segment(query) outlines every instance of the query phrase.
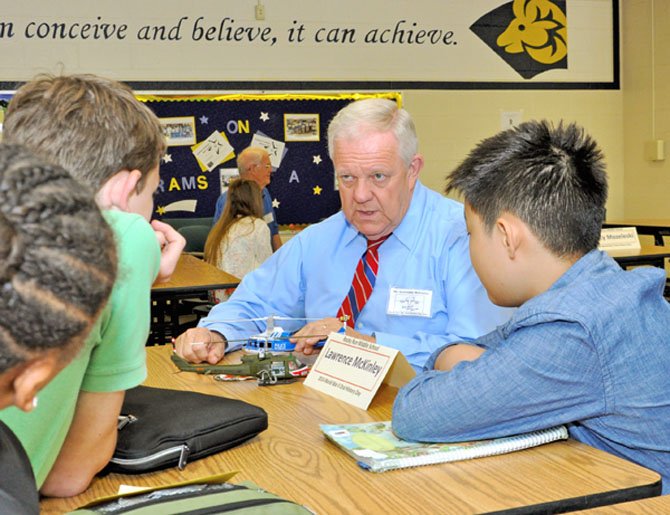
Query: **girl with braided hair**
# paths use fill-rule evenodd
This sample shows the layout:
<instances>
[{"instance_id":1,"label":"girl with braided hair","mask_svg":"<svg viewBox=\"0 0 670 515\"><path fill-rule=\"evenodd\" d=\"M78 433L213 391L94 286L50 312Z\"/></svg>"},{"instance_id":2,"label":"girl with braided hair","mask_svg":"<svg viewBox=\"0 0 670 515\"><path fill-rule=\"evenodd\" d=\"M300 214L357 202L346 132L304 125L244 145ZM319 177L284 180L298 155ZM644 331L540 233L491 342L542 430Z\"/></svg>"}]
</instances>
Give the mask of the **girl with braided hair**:
<instances>
[{"instance_id":1,"label":"girl with braided hair","mask_svg":"<svg viewBox=\"0 0 670 515\"><path fill-rule=\"evenodd\" d=\"M37 404L37 392L76 356L108 298L116 276L116 254L113 234L98 208L89 189L76 181L62 168L45 164L20 147L0 144L0 409L12 405L24 411L31 411ZM6 425L0 422L0 513L39 513L37 489L29 461L19 442Z\"/></svg>"}]
</instances>

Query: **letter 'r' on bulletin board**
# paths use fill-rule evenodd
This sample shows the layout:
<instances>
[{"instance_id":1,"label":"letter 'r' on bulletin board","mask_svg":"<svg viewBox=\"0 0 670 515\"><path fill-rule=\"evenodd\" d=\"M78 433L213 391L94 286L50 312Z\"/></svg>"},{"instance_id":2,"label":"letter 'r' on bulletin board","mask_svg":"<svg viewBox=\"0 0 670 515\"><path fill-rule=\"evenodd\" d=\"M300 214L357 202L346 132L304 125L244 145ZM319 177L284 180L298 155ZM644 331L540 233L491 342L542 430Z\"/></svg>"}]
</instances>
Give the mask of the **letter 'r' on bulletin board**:
<instances>
[{"instance_id":1,"label":"letter 'r' on bulletin board","mask_svg":"<svg viewBox=\"0 0 670 515\"><path fill-rule=\"evenodd\" d=\"M308 224L317 222L340 210L339 194L336 188L333 166L328 154L327 127L334 115L351 101L366 98L389 98L401 105L401 94L397 92L384 93L336 94L251 94L180 96L162 95L138 95L139 99L158 115L169 146L160 163L161 181L154 200L155 218L205 218L214 215L216 201L231 179L237 175L236 156L247 146L262 146L268 151L273 169L272 179L268 189L279 224Z\"/></svg>"}]
</instances>

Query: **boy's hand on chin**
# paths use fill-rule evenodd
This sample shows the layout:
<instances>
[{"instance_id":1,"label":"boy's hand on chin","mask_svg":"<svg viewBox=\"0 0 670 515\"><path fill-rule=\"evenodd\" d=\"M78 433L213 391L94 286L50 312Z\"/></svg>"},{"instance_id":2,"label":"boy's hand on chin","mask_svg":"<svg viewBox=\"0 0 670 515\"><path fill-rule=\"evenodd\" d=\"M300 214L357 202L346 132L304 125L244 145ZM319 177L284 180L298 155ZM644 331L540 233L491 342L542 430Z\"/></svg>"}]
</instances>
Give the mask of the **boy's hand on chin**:
<instances>
[{"instance_id":1,"label":"boy's hand on chin","mask_svg":"<svg viewBox=\"0 0 670 515\"><path fill-rule=\"evenodd\" d=\"M186 242L185 238L169 224L154 219L151 223L161 249L161 258L159 271L156 282L165 282L169 280L174 271L180 256L185 246Z\"/></svg>"}]
</instances>

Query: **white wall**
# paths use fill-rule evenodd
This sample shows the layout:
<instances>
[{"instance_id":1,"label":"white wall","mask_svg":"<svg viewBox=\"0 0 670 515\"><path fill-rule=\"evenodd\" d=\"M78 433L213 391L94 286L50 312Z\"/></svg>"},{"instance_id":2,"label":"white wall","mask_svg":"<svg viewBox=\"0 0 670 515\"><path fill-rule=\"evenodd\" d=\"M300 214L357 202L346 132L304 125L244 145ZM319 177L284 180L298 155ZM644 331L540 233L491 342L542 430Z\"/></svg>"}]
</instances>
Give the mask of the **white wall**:
<instances>
[{"instance_id":1,"label":"white wall","mask_svg":"<svg viewBox=\"0 0 670 515\"><path fill-rule=\"evenodd\" d=\"M420 147L426 158L426 166L422 179L425 184L439 191L443 191L445 175L459 163L476 143L500 130L500 111L523 111L523 120L540 119L574 121L583 126L599 143L606 157L610 184L610 192L607 206L608 216L622 217L624 213L623 120L623 95L620 91L408 91L404 94L405 106L415 119L420 139Z\"/></svg>"}]
</instances>

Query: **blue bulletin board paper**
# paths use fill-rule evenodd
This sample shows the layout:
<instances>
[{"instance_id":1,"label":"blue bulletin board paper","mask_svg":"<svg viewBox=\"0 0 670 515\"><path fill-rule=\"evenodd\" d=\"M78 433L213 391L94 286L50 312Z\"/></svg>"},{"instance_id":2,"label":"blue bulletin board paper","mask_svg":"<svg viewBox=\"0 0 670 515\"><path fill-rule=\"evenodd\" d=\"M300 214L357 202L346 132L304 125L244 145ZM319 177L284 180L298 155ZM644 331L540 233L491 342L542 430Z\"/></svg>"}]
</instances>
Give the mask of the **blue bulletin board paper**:
<instances>
[{"instance_id":1,"label":"blue bulletin board paper","mask_svg":"<svg viewBox=\"0 0 670 515\"><path fill-rule=\"evenodd\" d=\"M340 202L327 146L327 127L334 115L349 102L364 98L389 98L401 104L400 92L382 93L302 94L249 94L178 96L138 95L139 99L155 112L169 130L167 151L161 162L161 182L155 197L154 218L197 218L212 217L216 201L236 168L236 154L252 144L266 146L275 167L271 183L268 187L279 225L316 223L340 210ZM195 144L189 146L190 139L194 128Z\"/></svg>"}]
</instances>

